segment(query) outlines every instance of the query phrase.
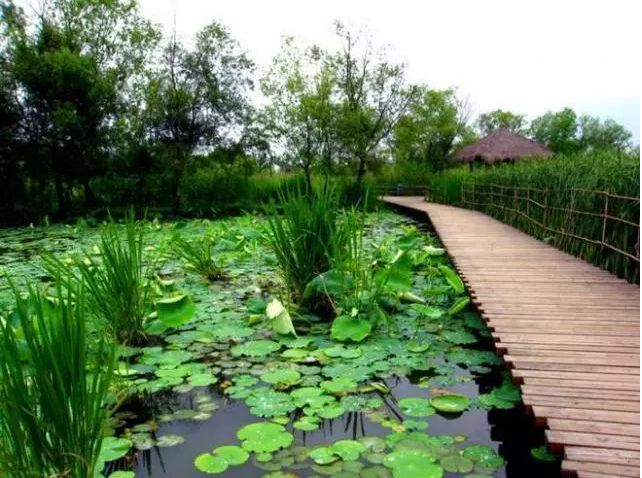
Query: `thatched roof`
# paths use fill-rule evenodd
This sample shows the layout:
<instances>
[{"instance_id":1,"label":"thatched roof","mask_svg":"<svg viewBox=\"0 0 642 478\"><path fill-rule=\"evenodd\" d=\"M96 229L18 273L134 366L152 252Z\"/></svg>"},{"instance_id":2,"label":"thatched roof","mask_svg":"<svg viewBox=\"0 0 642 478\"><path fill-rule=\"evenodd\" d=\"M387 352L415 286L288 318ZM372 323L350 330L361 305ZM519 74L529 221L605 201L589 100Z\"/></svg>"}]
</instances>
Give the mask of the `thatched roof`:
<instances>
[{"instance_id":1,"label":"thatched roof","mask_svg":"<svg viewBox=\"0 0 642 478\"><path fill-rule=\"evenodd\" d=\"M525 157L536 157L549 156L553 153L547 146L532 140L513 132L506 128L500 128L474 143L463 148L455 154L454 162L471 162L476 160L480 160L490 164L498 161L513 160Z\"/></svg>"}]
</instances>

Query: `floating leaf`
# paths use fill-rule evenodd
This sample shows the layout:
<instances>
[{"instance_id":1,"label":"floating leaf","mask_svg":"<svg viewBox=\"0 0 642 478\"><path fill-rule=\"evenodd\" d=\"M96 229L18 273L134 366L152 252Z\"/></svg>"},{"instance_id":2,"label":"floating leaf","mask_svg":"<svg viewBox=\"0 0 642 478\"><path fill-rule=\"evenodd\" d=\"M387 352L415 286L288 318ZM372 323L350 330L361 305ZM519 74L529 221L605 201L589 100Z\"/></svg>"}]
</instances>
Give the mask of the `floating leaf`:
<instances>
[{"instance_id":1,"label":"floating leaf","mask_svg":"<svg viewBox=\"0 0 642 478\"><path fill-rule=\"evenodd\" d=\"M156 441L156 446L161 447L170 447L178 445L184 443L184 437L179 435L171 434L166 434L168 435L157 436Z\"/></svg>"},{"instance_id":2,"label":"floating leaf","mask_svg":"<svg viewBox=\"0 0 642 478\"><path fill-rule=\"evenodd\" d=\"M188 382L192 385L196 387L201 386L205 386L214 384L217 382L217 378L210 373L204 373L202 374L198 374L192 375L188 377Z\"/></svg>"},{"instance_id":3,"label":"floating leaf","mask_svg":"<svg viewBox=\"0 0 642 478\"><path fill-rule=\"evenodd\" d=\"M494 448L486 445L473 445L463 450L462 455L477 463L484 468L499 468L505 463L502 457L498 455Z\"/></svg>"},{"instance_id":4,"label":"floating leaf","mask_svg":"<svg viewBox=\"0 0 642 478\"><path fill-rule=\"evenodd\" d=\"M266 422L260 422L246 425L237 431L237 438L242 441L242 447L249 451L259 453L270 453L291 445L294 439L293 435L285 430L284 426L278 424Z\"/></svg>"},{"instance_id":5,"label":"floating leaf","mask_svg":"<svg viewBox=\"0 0 642 478\"><path fill-rule=\"evenodd\" d=\"M430 405L438 411L446 413L461 413L469 407L470 401L467 396L456 394L444 394L432 398L430 401Z\"/></svg>"},{"instance_id":6,"label":"floating leaf","mask_svg":"<svg viewBox=\"0 0 642 478\"><path fill-rule=\"evenodd\" d=\"M330 447L322 446L316 448L312 450L308 453L309 458L313 460L316 464L326 465L334 462L340 459L340 458Z\"/></svg>"},{"instance_id":7,"label":"floating leaf","mask_svg":"<svg viewBox=\"0 0 642 478\"><path fill-rule=\"evenodd\" d=\"M296 407L289 394L275 391L269 388L264 387L253 390L250 396L246 399L246 403L249 408L251 413L260 417L274 417L283 415L292 412Z\"/></svg>"},{"instance_id":8,"label":"floating leaf","mask_svg":"<svg viewBox=\"0 0 642 478\"><path fill-rule=\"evenodd\" d=\"M474 462L470 459L464 456L457 454L451 454L443 457L439 459L440 464L445 471L452 473L468 473L473 470L474 466Z\"/></svg>"},{"instance_id":9,"label":"floating leaf","mask_svg":"<svg viewBox=\"0 0 642 478\"><path fill-rule=\"evenodd\" d=\"M330 448L332 452L340 457L345 461L353 461L359 459L359 456L367 449L365 445L358 441L352 440L339 440L331 445Z\"/></svg>"},{"instance_id":10,"label":"floating leaf","mask_svg":"<svg viewBox=\"0 0 642 478\"><path fill-rule=\"evenodd\" d=\"M309 299L316 295L324 295L326 294L335 297L345 294L352 286L352 278L346 273L336 270L331 270L319 275L310 281L306 286L303 296L304 299Z\"/></svg>"},{"instance_id":11,"label":"floating leaf","mask_svg":"<svg viewBox=\"0 0 642 478\"><path fill-rule=\"evenodd\" d=\"M353 380L349 378L337 378L335 379L321 382L320 387L327 392L333 394L339 394L348 392L353 390L357 387L357 383Z\"/></svg>"},{"instance_id":12,"label":"floating leaf","mask_svg":"<svg viewBox=\"0 0 642 478\"><path fill-rule=\"evenodd\" d=\"M256 340L252 341L249 341L231 348L230 351L234 356L244 355L252 357L259 357L268 355L273 352L280 349L281 345L277 342L266 340Z\"/></svg>"},{"instance_id":13,"label":"floating leaf","mask_svg":"<svg viewBox=\"0 0 642 478\"><path fill-rule=\"evenodd\" d=\"M407 397L409 398L403 398L398 401L399 407L403 413L409 416L414 417L424 417L432 415L436 412L428 400L423 398Z\"/></svg>"},{"instance_id":14,"label":"floating leaf","mask_svg":"<svg viewBox=\"0 0 642 478\"><path fill-rule=\"evenodd\" d=\"M261 380L267 383L279 385L291 386L299 381L301 377L300 373L294 370L284 369L264 373L261 376Z\"/></svg>"},{"instance_id":15,"label":"floating leaf","mask_svg":"<svg viewBox=\"0 0 642 478\"><path fill-rule=\"evenodd\" d=\"M331 335L333 339L341 341L350 341L359 342L366 338L370 333L372 326L367 320L356 317L352 317L345 315L343 315L336 318L333 322L331 328Z\"/></svg>"},{"instance_id":16,"label":"floating leaf","mask_svg":"<svg viewBox=\"0 0 642 478\"><path fill-rule=\"evenodd\" d=\"M293 423L293 428L303 431L312 431L318 429L321 421L318 417L312 416L302 416L301 418Z\"/></svg>"},{"instance_id":17,"label":"floating leaf","mask_svg":"<svg viewBox=\"0 0 642 478\"><path fill-rule=\"evenodd\" d=\"M443 469L434 463L434 459L431 455L424 451L416 450L399 450L386 455L383 461L384 465L393 470L393 476L396 478L441 478L443 475Z\"/></svg>"},{"instance_id":18,"label":"floating leaf","mask_svg":"<svg viewBox=\"0 0 642 478\"><path fill-rule=\"evenodd\" d=\"M408 351L415 353L419 353L424 352L430 347L430 342L409 341L411 342L408 342L407 347Z\"/></svg>"},{"instance_id":19,"label":"floating leaf","mask_svg":"<svg viewBox=\"0 0 642 478\"><path fill-rule=\"evenodd\" d=\"M192 319L196 311L196 307L187 294L183 294L178 296L157 300L155 304L159 320L167 327L178 327L185 324Z\"/></svg>"},{"instance_id":20,"label":"floating leaf","mask_svg":"<svg viewBox=\"0 0 642 478\"><path fill-rule=\"evenodd\" d=\"M443 338L452 343L460 345L467 344L471 344L477 342L476 337L472 334L463 330L445 330L440 334Z\"/></svg>"},{"instance_id":21,"label":"floating leaf","mask_svg":"<svg viewBox=\"0 0 642 478\"><path fill-rule=\"evenodd\" d=\"M99 461L104 462L112 461L120 458L126 455L133 445L131 440L111 436L103 438L99 455Z\"/></svg>"},{"instance_id":22,"label":"floating leaf","mask_svg":"<svg viewBox=\"0 0 642 478\"><path fill-rule=\"evenodd\" d=\"M549 452L545 445L530 449L531 456L536 459L540 461L549 462L553 462L557 461L561 459L560 455Z\"/></svg>"}]
</instances>

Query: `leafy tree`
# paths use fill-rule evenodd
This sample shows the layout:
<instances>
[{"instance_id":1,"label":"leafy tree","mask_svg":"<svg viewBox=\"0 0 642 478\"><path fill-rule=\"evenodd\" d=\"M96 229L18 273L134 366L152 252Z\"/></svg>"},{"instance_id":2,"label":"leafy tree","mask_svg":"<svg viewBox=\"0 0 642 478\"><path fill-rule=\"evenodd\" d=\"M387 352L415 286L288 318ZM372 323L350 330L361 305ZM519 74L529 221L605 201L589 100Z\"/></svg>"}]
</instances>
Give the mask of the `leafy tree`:
<instances>
[{"instance_id":1,"label":"leafy tree","mask_svg":"<svg viewBox=\"0 0 642 478\"><path fill-rule=\"evenodd\" d=\"M423 164L435 171L444 167L454 145L461 142L468 129L467 124L469 109L467 103L457 98L454 90L433 90L423 86L418 89L418 94L410 104L408 111L400 120L394 130L394 136L393 140L394 152L397 161L409 161Z\"/></svg>"},{"instance_id":2,"label":"leafy tree","mask_svg":"<svg viewBox=\"0 0 642 478\"><path fill-rule=\"evenodd\" d=\"M405 65L392 63L387 59L385 51L375 51L370 40L362 38L345 29L341 24L337 24L336 31L342 43L342 49L331 57L331 64L337 76L337 130L343 152L348 160L357 162L356 184L360 184L367 170L368 161L374 156L384 140L388 138L397 123L406 111L411 101L416 95L416 88L405 84Z\"/></svg>"},{"instance_id":3,"label":"leafy tree","mask_svg":"<svg viewBox=\"0 0 642 478\"><path fill-rule=\"evenodd\" d=\"M571 108L565 108L556 113L548 112L541 116L536 118L531 122L530 131L533 138L549 146L554 152L565 153L572 153L578 151L579 145L576 138L578 130L578 125L577 116Z\"/></svg>"},{"instance_id":4,"label":"leafy tree","mask_svg":"<svg viewBox=\"0 0 642 478\"><path fill-rule=\"evenodd\" d=\"M164 50L161 65L149 85L146 102L149 111L153 137L164 145L166 154L169 160L171 176L171 193L174 213L180 209L180 183L186 165L196 148L210 149L221 145L230 140L234 131L242 128L249 114L247 92L253 85L251 78L254 65L231 37L226 28L214 21L205 27L197 34L195 47L190 51L172 37Z\"/></svg>"},{"instance_id":5,"label":"leafy tree","mask_svg":"<svg viewBox=\"0 0 642 478\"><path fill-rule=\"evenodd\" d=\"M523 134L526 128L526 123L525 115L516 114L505 110L498 109L480 115L477 121L477 125L482 135L487 135L499 128L506 128L516 133Z\"/></svg>"},{"instance_id":6,"label":"leafy tree","mask_svg":"<svg viewBox=\"0 0 642 478\"><path fill-rule=\"evenodd\" d=\"M619 152L630 151L632 148L631 133L612 119L608 119L602 122L598 118L587 115L581 115L578 120L579 135L578 140L580 150L613 150Z\"/></svg>"},{"instance_id":7,"label":"leafy tree","mask_svg":"<svg viewBox=\"0 0 642 478\"><path fill-rule=\"evenodd\" d=\"M261 81L262 91L271 102L261 112L260 119L270 140L286 157L286 161L300 167L303 171L308 191L312 190L311 171L321 163L327 178L333 162L333 154L336 148L336 107L333 101L333 89L335 85L334 72L329 64L323 51L315 47L303 51L295 45L292 38L287 38L280 53L274 60L267 74Z\"/></svg>"}]
</instances>

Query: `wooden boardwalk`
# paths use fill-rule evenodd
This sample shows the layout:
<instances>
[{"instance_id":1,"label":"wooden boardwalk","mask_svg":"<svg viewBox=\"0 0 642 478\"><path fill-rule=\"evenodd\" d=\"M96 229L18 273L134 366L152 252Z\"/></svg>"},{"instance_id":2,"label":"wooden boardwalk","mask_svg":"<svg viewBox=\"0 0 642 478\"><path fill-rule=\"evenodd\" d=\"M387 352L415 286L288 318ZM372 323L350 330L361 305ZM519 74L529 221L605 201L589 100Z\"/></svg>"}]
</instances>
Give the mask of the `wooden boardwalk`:
<instances>
[{"instance_id":1,"label":"wooden boardwalk","mask_svg":"<svg viewBox=\"0 0 642 478\"><path fill-rule=\"evenodd\" d=\"M640 477L639 355L640 335L640 288L531 237L480 212L425 202L422 197L384 197L387 203L426 213L468 289L473 301L490 328L499 352L503 354L515 381L521 385L524 404L532 410L538 424L547 427L546 436L551 450L565 453L562 468L564 475L586 478Z\"/></svg>"}]
</instances>

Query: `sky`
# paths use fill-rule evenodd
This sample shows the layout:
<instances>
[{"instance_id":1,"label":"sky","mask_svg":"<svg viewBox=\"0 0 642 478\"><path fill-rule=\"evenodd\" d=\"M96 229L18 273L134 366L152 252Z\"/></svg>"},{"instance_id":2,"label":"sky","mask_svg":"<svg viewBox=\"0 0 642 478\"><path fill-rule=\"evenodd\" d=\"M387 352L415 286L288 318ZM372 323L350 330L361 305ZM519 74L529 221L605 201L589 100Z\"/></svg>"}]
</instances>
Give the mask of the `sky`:
<instances>
[{"instance_id":1,"label":"sky","mask_svg":"<svg viewBox=\"0 0 642 478\"><path fill-rule=\"evenodd\" d=\"M641 41L640 26L641 2L637 0L439 0L326 0L320 1L288 0L138 0L144 15L171 32L175 23L178 37L189 45L197 31L213 19L223 23L257 64L260 73L278 51L284 36L294 36L306 44L316 44L329 48L336 46L333 22L338 20L357 29L364 28L369 30L376 45L391 47L390 58L407 63L408 80L437 88L455 87L461 96L468 99L474 115L500 108L527 115L530 119L549 110L555 111L567 106L578 112L616 120L632 132L636 144L640 141L640 76Z\"/></svg>"}]
</instances>

